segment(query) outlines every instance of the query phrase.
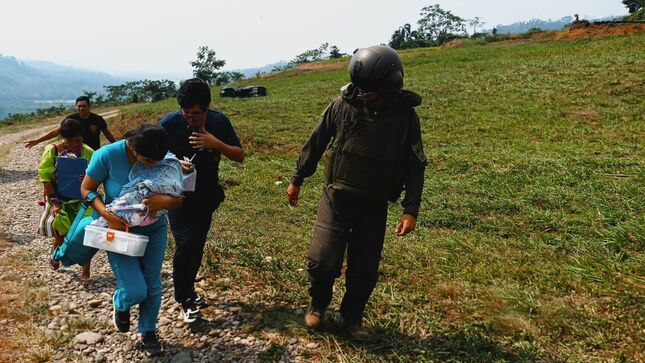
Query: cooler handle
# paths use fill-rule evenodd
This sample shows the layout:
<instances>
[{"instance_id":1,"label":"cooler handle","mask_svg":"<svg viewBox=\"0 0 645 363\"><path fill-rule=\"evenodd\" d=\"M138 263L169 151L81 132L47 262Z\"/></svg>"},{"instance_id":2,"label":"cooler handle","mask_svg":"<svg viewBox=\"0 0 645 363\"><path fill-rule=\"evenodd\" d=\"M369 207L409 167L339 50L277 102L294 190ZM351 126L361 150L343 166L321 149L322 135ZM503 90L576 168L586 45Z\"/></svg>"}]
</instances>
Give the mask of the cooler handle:
<instances>
[{"instance_id":1,"label":"cooler handle","mask_svg":"<svg viewBox=\"0 0 645 363\"><path fill-rule=\"evenodd\" d=\"M115 231L111 230L108 230L106 233L106 241L111 243L112 242L113 242L115 235ZM129 225L126 224L125 227L125 232L128 233L129 231Z\"/></svg>"}]
</instances>

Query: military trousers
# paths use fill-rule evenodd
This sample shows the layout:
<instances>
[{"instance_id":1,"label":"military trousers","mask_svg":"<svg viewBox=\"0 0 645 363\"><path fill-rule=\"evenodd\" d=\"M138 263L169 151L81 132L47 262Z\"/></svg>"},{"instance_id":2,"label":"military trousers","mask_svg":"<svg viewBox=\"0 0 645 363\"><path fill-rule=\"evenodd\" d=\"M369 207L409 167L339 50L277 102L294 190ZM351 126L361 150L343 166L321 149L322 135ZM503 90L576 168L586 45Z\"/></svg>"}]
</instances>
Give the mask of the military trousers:
<instances>
[{"instance_id":1,"label":"military trousers","mask_svg":"<svg viewBox=\"0 0 645 363\"><path fill-rule=\"evenodd\" d=\"M368 300L376 284L384 239L387 214L387 201L363 198L344 191L325 186L321 198L318 214L308 255L308 271L310 283L309 293L314 307L324 309L331 303L334 280L341 275L343 262L347 253L345 277L346 281L346 290L340 306L340 313L346 323L355 323L361 321Z\"/></svg>"}]
</instances>

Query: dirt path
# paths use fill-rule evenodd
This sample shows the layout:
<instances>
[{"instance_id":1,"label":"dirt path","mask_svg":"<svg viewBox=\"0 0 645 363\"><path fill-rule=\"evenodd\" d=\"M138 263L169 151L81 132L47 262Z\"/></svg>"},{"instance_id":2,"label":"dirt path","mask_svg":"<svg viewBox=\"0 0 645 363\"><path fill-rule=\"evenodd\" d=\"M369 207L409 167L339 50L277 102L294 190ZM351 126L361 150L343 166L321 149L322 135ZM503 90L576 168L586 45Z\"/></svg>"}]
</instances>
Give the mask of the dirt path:
<instances>
[{"instance_id":1,"label":"dirt path","mask_svg":"<svg viewBox=\"0 0 645 363\"><path fill-rule=\"evenodd\" d=\"M52 271L49 266L50 239L36 235L36 228L42 209L37 203L43 188L38 182L36 170L44 144L28 150L22 146L22 141L50 129L52 124L0 137L0 148L6 150L0 159L0 324L4 330L0 342L0 361L52 361L129 362L147 359L139 349L135 322L129 333L117 333L111 323L111 295L116 285L104 251L100 251L92 262L92 284L85 288L80 284L80 267L62 267L57 271ZM224 291L211 289L205 280L197 284L212 306L203 310L205 321L191 327L178 320L179 307L172 298L171 269L166 260L162 273L163 297L158 330L166 349L165 355L156 361L188 362L237 361L305 361L300 355L304 348L296 338L282 337L274 331L249 333L255 330L247 320L240 303L240 297L250 292L232 289ZM134 307L132 321L136 322L138 309ZM280 343L276 356L276 338Z\"/></svg>"},{"instance_id":2,"label":"dirt path","mask_svg":"<svg viewBox=\"0 0 645 363\"><path fill-rule=\"evenodd\" d=\"M47 119L46 125L28 129L15 133L0 136L0 146L5 145L11 144L15 144L16 142L26 140L35 137L48 131L55 127L62 119L59 117ZM106 120L116 117L120 114L120 110L118 109L98 114Z\"/></svg>"}]
</instances>

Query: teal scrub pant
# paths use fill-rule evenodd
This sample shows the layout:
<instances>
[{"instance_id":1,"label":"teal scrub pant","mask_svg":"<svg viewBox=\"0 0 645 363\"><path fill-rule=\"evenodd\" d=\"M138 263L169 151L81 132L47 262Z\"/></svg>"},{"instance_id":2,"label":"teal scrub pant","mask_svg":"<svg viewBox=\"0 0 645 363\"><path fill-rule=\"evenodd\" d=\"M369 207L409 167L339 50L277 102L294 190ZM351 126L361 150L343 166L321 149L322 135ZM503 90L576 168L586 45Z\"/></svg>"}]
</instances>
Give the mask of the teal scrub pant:
<instances>
[{"instance_id":1,"label":"teal scrub pant","mask_svg":"<svg viewBox=\"0 0 645 363\"><path fill-rule=\"evenodd\" d=\"M157 222L149 226L131 228L130 232L147 236L149 240L143 256L139 257L134 257L107 251L108 259L117 283L117 288L115 292L115 303L117 311L125 311L138 304L140 309L139 314L138 332L143 333L156 331L156 324L161 305L162 286L161 281L161 268L167 244L167 218L163 217Z\"/></svg>"}]
</instances>

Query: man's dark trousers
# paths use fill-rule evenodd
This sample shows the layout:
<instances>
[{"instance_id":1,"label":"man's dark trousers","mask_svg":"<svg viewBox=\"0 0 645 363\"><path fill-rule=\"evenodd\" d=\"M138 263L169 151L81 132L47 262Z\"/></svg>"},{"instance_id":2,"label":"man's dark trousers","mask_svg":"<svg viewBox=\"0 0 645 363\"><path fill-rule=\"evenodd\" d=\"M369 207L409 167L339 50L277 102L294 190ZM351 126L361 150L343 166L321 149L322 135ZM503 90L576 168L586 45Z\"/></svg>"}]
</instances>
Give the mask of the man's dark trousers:
<instances>
[{"instance_id":1,"label":"man's dark trousers","mask_svg":"<svg viewBox=\"0 0 645 363\"><path fill-rule=\"evenodd\" d=\"M203 255L206 238L212 221L213 210L196 208L185 205L182 207L174 210L170 210L168 215L172 232L175 242L176 248L173 260L173 280L175 296L175 300L180 303L184 303L189 299L195 299L194 282L200 267Z\"/></svg>"},{"instance_id":2,"label":"man's dark trousers","mask_svg":"<svg viewBox=\"0 0 645 363\"><path fill-rule=\"evenodd\" d=\"M362 198L340 190L325 186L322 194L316 223L308 255L308 272L311 285L309 291L313 306L322 310L331 303L334 279L340 276L344 255L347 249L346 290L340 308L341 315L348 324L360 322L367 302L376 284L379 265L383 246L387 214L387 201Z\"/></svg>"}]
</instances>

